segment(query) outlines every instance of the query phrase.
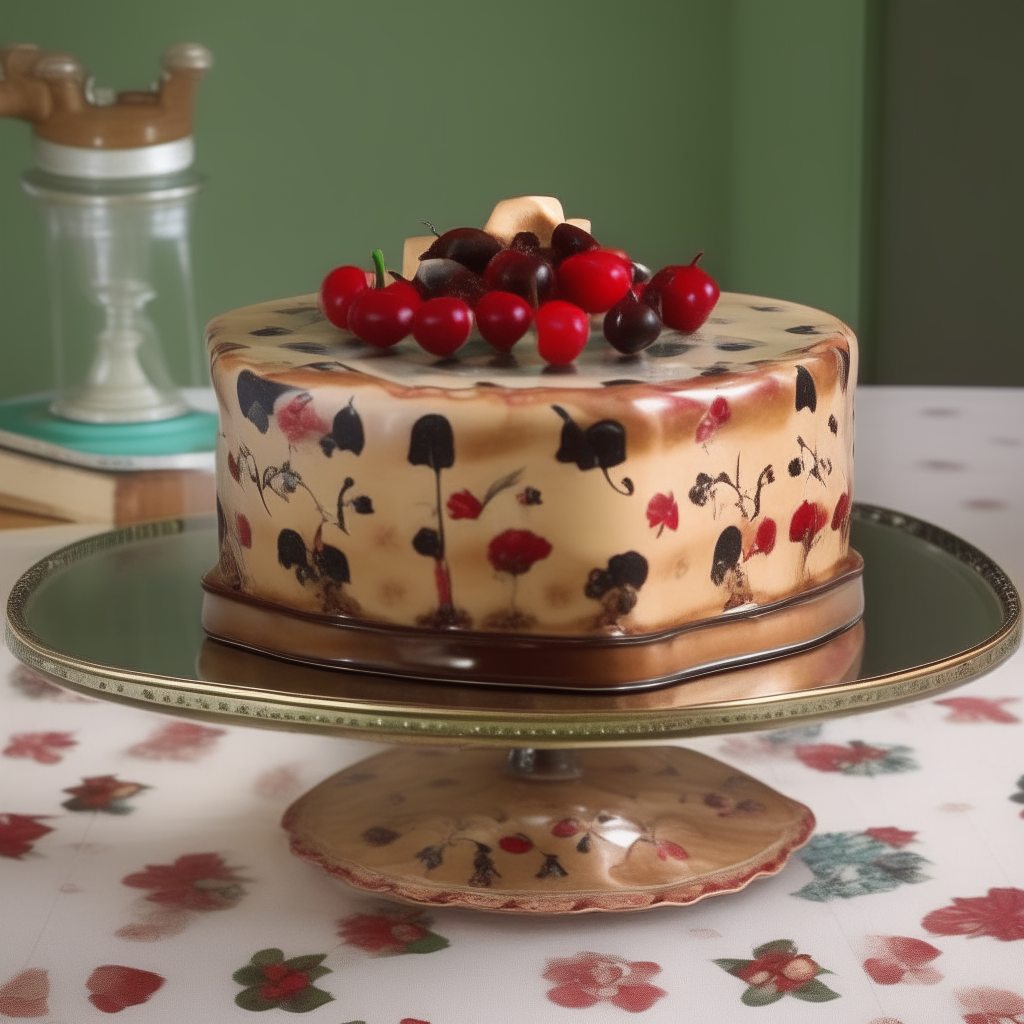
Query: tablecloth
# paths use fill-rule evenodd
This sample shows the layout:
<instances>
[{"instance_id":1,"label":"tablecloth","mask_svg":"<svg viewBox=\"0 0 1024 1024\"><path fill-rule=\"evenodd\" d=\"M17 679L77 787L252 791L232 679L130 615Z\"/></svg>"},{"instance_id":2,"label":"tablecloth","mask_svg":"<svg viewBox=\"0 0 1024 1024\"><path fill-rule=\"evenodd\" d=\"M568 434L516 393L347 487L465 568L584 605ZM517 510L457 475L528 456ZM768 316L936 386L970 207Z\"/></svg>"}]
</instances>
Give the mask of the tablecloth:
<instances>
[{"instance_id":1,"label":"tablecloth","mask_svg":"<svg viewBox=\"0 0 1024 1024\"><path fill-rule=\"evenodd\" d=\"M819 823L815 835L777 876L755 882L743 893L637 914L515 918L454 909L423 911L367 897L290 854L278 821L288 802L325 776L379 749L371 743L194 723L72 695L34 676L2 651L0 672L0 1017L78 1024L116 1013L140 1024L273 1020L290 1011L322 1024L479 1024L661 1022L849 1022L853 1024L1024 1023L1024 663L1021 654L981 679L939 698L808 727L688 741L813 807ZM1007 389L860 388L857 400L857 497L927 518L973 541L1024 583L1024 392ZM0 579L4 590L28 564L86 530L63 527L0 534Z\"/></svg>"}]
</instances>

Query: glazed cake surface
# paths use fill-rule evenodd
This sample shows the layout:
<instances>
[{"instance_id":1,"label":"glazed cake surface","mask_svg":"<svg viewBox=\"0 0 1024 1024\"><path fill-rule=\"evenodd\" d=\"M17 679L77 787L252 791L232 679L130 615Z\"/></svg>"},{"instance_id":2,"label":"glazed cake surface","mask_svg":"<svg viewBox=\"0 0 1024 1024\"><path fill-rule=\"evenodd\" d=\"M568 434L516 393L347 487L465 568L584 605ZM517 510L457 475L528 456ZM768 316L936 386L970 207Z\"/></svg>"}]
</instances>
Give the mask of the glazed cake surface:
<instances>
[{"instance_id":1,"label":"glazed cake surface","mask_svg":"<svg viewBox=\"0 0 1024 1024\"><path fill-rule=\"evenodd\" d=\"M221 315L208 328L212 373L220 408L217 473L221 561L206 579L208 597L235 598L261 619L262 649L383 670L387 667L326 649L296 651L269 613L284 612L316 624L368 629L407 639L474 637L494 654L506 642L647 640L711 623L759 622L758 644L772 644L762 615L803 595L828 595L830 586L857 574L857 557L849 548L857 339L842 321L807 306L725 292L707 323L692 335L667 330L640 356L623 357L601 339L599 321L583 354L569 368L549 368L526 340L511 355L498 355L477 335L452 359L438 360L407 339L390 350L376 350L323 320L314 295L265 303ZM857 594L819 620L817 638L858 618ZM210 634L233 638L212 602L203 618ZM414 652L403 671L427 676L452 672L429 667L435 650L416 671Z\"/></svg>"}]
</instances>

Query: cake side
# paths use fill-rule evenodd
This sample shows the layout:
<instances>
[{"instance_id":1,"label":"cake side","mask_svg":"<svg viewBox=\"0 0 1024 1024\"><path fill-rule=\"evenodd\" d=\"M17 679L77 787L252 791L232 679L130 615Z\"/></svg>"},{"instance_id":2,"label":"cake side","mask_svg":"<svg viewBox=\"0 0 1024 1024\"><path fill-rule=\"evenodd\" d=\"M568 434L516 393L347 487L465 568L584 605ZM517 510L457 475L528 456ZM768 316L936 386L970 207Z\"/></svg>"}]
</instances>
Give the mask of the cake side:
<instances>
[{"instance_id":1,"label":"cake side","mask_svg":"<svg viewBox=\"0 0 1024 1024\"><path fill-rule=\"evenodd\" d=\"M853 478L853 386L857 371L856 339L841 321L805 306L724 293L709 323L692 335L667 332L641 356L625 357L593 341L569 373L553 373L528 353L500 357L471 340L456 360L437 360L406 342L381 353L323 321L311 296L262 304L217 317L208 331L214 382L221 410L217 482L221 528L220 581L240 594L284 609L358 623L563 637L642 636L728 612L740 614L803 592L835 576L847 557Z\"/></svg>"}]
</instances>

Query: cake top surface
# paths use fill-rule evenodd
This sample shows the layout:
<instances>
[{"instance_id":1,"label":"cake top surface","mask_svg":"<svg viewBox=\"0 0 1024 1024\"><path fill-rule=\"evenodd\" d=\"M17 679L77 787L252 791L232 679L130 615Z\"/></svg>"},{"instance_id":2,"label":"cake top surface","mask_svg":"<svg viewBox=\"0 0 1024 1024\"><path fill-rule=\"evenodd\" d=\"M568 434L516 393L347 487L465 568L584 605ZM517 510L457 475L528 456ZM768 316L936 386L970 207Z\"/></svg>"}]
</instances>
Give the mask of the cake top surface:
<instances>
[{"instance_id":1,"label":"cake top surface","mask_svg":"<svg viewBox=\"0 0 1024 1024\"><path fill-rule=\"evenodd\" d=\"M499 354L475 333L455 357L440 359L422 350L410 337L387 350L373 348L327 322L318 308L315 294L243 307L213 319L206 336L214 360L229 353L252 370L271 374L301 368L325 372L358 373L400 386L433 387L456 390L489 385L507 388L589 388L630 383L705 386L711 377L752 372L766 364L797 359L823 345L847 350L855 342L852 330L834 316L801 304L735 293L724 293L704 327L690 334L665 329L655 343L637 356L623 356L601 338L600 316L592 317L591 339L581 355L568 367L550 367L530 344L519 345L513 353Z\"/></svg>"}]
</instances>

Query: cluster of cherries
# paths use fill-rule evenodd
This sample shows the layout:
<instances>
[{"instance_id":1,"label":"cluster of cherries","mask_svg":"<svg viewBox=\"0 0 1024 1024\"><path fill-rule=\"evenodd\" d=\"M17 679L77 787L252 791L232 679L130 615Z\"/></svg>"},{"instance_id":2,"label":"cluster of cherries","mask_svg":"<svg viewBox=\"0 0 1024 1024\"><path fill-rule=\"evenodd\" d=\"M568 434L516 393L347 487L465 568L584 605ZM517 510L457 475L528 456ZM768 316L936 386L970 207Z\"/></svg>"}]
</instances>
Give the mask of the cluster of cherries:
<instances>
[{"instance_id":1,"label":"cluster of cherries","mask_svg":"<svg viewBox=\"0 0 1024 1024\"><path fill-rule=\"evenodd\" d=\"M706 321L720 296L716 282L697 265L703 251L687 265L666 266L654 274L619 249L606 248L580 227L564 222L554 228L550 246L542 247L536 233L520 231L507 247L484 230L465 227L452 229L434 239L411 282L393 273L389 284L380 250L374 250L375 286L361 268L348 265L335 268L324 279L319 294L320 307L330 322L374 346L387 349L411 333L423 349L439 357L450 357L469 339L475 321L480 334L498 352L508 352L534 325L540 354L550 365L570 365L586 346L590 331L589 314L604 314L603 332L610 345L623 354L636 354L655 342L664 326L690 334Z\"/></svg>"}]
</instances>

